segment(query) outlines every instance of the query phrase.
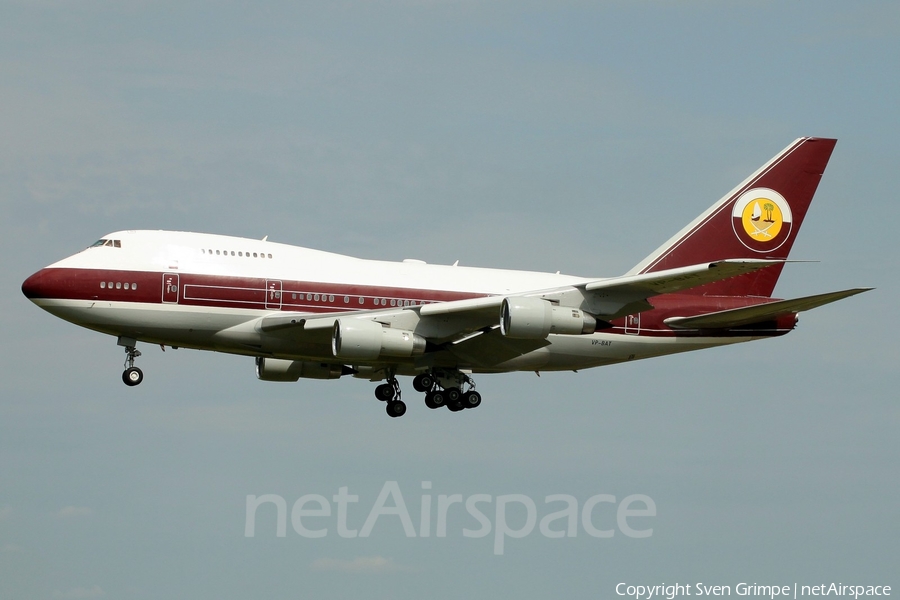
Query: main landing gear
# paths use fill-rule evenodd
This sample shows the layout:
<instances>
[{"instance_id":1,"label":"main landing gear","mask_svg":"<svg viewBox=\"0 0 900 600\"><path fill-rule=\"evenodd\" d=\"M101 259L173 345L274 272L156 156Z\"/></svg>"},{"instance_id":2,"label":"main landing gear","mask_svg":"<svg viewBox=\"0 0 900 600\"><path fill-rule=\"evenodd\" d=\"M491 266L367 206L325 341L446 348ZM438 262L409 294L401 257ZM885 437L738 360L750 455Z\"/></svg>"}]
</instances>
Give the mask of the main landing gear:
<instances>
[{"instance_id":1,"label":"main landing gear","mask_svg":"<svg viewBox=\"0 0 900 600\"><path fill-rule=\"evenodd\" d=\"M389 372L387 382L376 387L375 392L376 399L386 402L386 411L389 416L393 418L402 416L406 413L407 407L405 403L401 400L401 392L399 384L393 372Z\"/></svg>"},{"instance_id":2,"label":"main landing gear","mask_svg":"<svg viewBox=\"0 0 900 600\"><path fill-rule=\"evenodd\" d=\"M458 371L423 372L413 379L413 386L416 391L425 393L425 403L428 408L435 409L445 406L452 412L458 412L467 408L477 408L481 403L482 397L475 389L474 381L467 375ZM406 411L406 404L400 400L400 388L394 373L389 373L387 382L376 387L375 394L376 398L387 403L386 410L387 414L392 417L402 416Z\"/></svg>"},{"instance_id":3,"label":"main landing gear","mask_svg":"<svg viewBox=\"0 0 900 600\"><path fill-rule=\"evenodd\" d=\"M425 393L425 405L432 409L436 409L445 406L452 412L458 412L467 408L475 408L481 405L482 396L475 389L475 383L469 376L459 371L450 371L448 372L429 372L420 374L414 378L413 385L416 390Z\"/></svg>"}]
</instances>

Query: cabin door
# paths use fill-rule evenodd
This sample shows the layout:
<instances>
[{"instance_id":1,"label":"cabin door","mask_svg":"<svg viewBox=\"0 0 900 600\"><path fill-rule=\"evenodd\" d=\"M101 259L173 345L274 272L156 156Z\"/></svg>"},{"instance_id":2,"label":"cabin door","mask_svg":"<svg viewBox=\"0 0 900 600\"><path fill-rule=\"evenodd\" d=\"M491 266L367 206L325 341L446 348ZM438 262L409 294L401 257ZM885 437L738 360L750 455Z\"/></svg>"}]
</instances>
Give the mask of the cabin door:
<instances>
[{"instance_id":1,"label":"cabin door","mask_svg":"<svg viewBox=\"0 0 900 600\"><path fill-rule=\"evenodd\" d=\"M167 303L177 303L179 298L179 274L175 273L163 273L163 283L162 302Z\"/></svg>"},{"instance_id":2,"label":"cabin door","mask_svg":"<svg viewBox=\"0 0 900 600\"><path fill-rule=\"evenodd\" d=\"M625 316L625 334L635 335L639 334L640 328L640 313L629 315Z\"/></svg>"},{"instance_id":3,"label":"cabin door","mask_svg":"<svg viewBox=\"0 0 900 600\"><path fill-rule=\"evenodd\" d=\"M265 305L267 309L280 309L282 301L282 282L279 280L266 280L266 301Z\"/></svg>"}]
</instances>

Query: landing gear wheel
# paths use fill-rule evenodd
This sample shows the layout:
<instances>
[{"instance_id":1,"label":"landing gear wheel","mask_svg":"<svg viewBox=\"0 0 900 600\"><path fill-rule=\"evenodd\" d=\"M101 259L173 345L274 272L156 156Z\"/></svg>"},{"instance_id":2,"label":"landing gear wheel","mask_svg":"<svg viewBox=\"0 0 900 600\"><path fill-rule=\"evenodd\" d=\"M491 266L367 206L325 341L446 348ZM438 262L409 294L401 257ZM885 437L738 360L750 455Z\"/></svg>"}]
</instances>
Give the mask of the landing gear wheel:
<instances>
[{"instance_id":1,"label":"landing gear wheel","mask_svg":"<svg viewBox=\"0 0 900 600\"><path fill-rule=\"evenodd\" d=\"M125 369L122 375L123 382L129 386L135 386L141 383L143 379L143 374L141 370L133 365L137 357L141 356L141 352L132 344L137 343L133 340L119 337L119 346L124 346L126 354Z\"/></svg>"},{"instance_id":2,"label":"landing gear wheel","mask_svg":"<svg viewBox=\"0 0 900 600\"><path fill-rule=\"evenodd\" d=\"M472 390L463 394L461 399L462 403L465 408L474 408L478 407L481 403L482 399L481 395L476 391Z\"/></svg>"},{"instance_id":3,"label":"landing gear wheel","mask_svg":"<svg viewBox=\"0 0 900 600\"><path fill-rule=\"evenodd\" d=\"M135 367L130 367L123 372L122 377L124 383L129 386L137 386L142 382L143 378L143 373L139 368Z\"/></svg>"},{"instance_id":4,"label":"landing gear wheel","mask_svg":"<svg viewBox=\"0 0 900 600\"><path fill-rule=\"evenodd\" d=\"M446 402L446 398L444 392L437 390L439 391L430 392L426 394L425 399L425 403L428 408L432 409L436 409L444 406Z\"/></svg>"},{"instance_id":5,"label":"landing gear wheel","mask_svg":"<svg viewBox=\"0 0 900 600\"><path fill-rule=\"evenodd\" d=\"M393 418L399 417L404 415L407 409L406 405L403 401L397 400L395 401L389 401L386 406L386 411L389 416Z\"/></svg>"},{"instance_id":6,"label":"landing gear wheel","mask_svg":"<svg viewBox=\"0 0 900 600\"><path fill-rule=\"evenodd\" d=\"M427 373L423 373L416 376L413 380L413 387L418 392L429 392L434 386L435 380L433 376Z\"/></svg>"},{"instance_id":7,"label":"landing gear wheel","mask_svg":"<svg viewBox=\"0 0 900 600\"><path fill-rule=\"evenodd\" d=\"M445 390L446 398L448 405L453 403L459 400L461 396L460 388L452 387Z\"/></svg>"},{"instance_id":8,"label":"landing gear wheel","mask_svg":"<svg viewBox=\"0 0 900 600\"><path fill-rule=\"evenodd\" d=\"M394 386L390 383L386 383L380 385L375 388L375 394L376 398L382 401L390 401L394 398L395 392Z\"/></svg>"},{"instance_id":9,"label":"landing gear wheel","mask_svg":"<svg viewBox=\"0 0 900 600\"><path fill-rule=\"evenodd\" d=\"M461 411L465 409L465 407L460 399L455 400L457 401L449 402L449 400L447 404L447 408L452 412L457 412Z\"/></svg>"}]
</instances>

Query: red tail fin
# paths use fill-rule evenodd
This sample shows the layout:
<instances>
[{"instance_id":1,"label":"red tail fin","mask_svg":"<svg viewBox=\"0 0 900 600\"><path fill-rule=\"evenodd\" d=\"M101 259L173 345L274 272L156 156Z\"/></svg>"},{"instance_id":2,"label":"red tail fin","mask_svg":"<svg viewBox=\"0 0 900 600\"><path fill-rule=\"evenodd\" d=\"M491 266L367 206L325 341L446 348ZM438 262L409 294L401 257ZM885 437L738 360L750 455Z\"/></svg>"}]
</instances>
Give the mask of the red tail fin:
<instances>
[{"instance_id":1,"label":"red tail fin","mask_svg":"<svg viewBox=\"0 0 900 600\"><path fill-rule=\"evenodd\" d=\"M724 259L747 258L786 259L802 223L837 140L820 138L800 138L791 144L718 202L631 270L630 274L644 273ZM771 296L783 266L776 266L692 289L689 293L705 295Z\"/></svg>"}]
</instances>

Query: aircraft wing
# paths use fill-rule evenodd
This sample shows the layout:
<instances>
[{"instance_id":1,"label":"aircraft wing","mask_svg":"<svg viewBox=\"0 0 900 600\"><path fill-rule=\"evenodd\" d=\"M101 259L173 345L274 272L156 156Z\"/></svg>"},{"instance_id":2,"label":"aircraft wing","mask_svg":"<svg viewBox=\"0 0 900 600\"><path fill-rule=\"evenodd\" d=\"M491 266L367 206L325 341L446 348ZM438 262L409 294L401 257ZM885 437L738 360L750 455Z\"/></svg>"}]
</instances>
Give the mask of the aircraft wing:
<instances>
[{"instance_id":1,"label":"aircraft wing","mask_svg":"<svg viewBox=\"0 0 900 600\"><path fill-rule=\"evenodd\" d=\"M635 275L629 275L586 283L583 288L588 292L633 293L647 297L661 294L672 293L740 275L787 262L782 260L748 259L728 259L718 261Z\"/></svg>"},{"instance_id":2,"label":"aircraft wing","mask_svg":"<svg viewBox=\"0 0 900 600\"><path fill-rule=\"evenodd\" d=\"M510 339L502 335L497 325L464 337L446 347L452 354L466 362L487 367L491 367L550 344L547 339L532 340Z\"/></svg>"},{"instance_id":3,"label":"aircraft wing","mask_svg":"<svg viewBox=\"0 0 900 600\"><path fill-rule=\"evenodd\" d=\"M779 317L790 314L812 309L854 295L873 289L874 288L855 288L846 290L787 300L776 301L758 305L709 313L690 317L671 317L664 320L665 324L674 329L715 329L736 327L773 320Z\"/></svg>"}]
</instances>

